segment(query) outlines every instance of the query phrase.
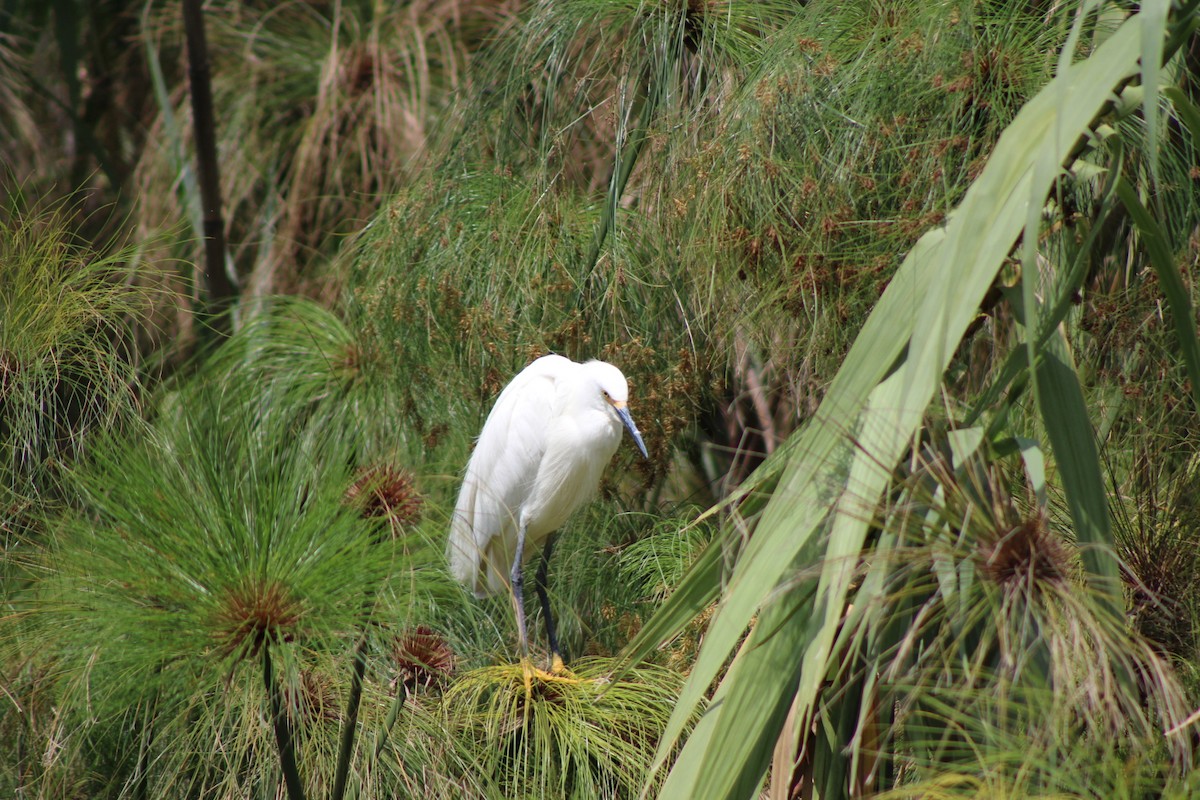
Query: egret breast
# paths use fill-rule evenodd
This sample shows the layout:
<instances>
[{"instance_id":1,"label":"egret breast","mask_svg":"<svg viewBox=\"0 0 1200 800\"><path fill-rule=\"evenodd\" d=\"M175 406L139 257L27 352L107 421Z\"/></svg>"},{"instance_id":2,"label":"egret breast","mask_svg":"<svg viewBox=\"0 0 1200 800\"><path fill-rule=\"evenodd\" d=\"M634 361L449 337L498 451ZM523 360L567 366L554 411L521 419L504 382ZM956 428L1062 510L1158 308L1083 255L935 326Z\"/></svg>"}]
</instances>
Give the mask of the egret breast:
<instances>
[{"instance_id":1,"label":"egret breast","mask_svg":"<svg viewBox=\"0 0 1200 800\"><path fill-rule=\"evenodd\" d=\"M598 411L574 418L560 418L550 425L547 444L530 497L522 510L526 518L528 546L536 544L563 525L572 514L595 495L603 472L619 445L622 430L620 423L612 414Z\"/></svg>"}]
</instances>

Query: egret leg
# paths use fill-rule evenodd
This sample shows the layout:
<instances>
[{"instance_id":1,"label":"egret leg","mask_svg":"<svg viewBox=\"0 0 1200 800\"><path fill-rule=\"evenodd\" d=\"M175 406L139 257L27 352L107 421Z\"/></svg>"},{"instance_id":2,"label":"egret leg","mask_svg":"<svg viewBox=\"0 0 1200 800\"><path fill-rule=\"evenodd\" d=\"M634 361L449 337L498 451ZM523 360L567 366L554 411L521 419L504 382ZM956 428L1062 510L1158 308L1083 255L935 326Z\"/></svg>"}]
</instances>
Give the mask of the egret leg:
<instances>
[{"instance_id":1,"label":"egret leg","mask_svg":"<svg viewBox=\"0 0 1200 800\"><path fill-rule=\"evenodd\" d=\"M529 655L529 649L524 609L523 586L523 572L522 565L526 533L526 526L523 520L519 525L515 555L511 569L510 577L515 606L515 610L520 651L523 660L528 661Z\"/></svg>"},{"instance_id":2,"label":"egret leg","mask_svg":"<svg viewBox=\"0 0 1200 800\"><path fill-rule=\"evenodd\" d=\"M551 658L550 672L555 673L562 673L565 669L565 664L560 650L550 604L546 590L548 567L556 537L552 533L547 539L543 550L541 562L535 577L535 587L544 615Z\"/></svg>"}]
</instances>

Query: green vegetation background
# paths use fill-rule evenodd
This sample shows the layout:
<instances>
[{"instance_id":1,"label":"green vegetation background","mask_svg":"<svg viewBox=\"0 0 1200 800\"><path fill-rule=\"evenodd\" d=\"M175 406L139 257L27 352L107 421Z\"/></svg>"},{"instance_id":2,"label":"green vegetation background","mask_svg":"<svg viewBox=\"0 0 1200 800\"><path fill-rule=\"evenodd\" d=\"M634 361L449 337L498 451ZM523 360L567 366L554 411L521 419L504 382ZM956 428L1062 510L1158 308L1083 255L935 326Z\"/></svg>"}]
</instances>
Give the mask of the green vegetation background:
<instances>
[{"instance_id":1,"label":"green vegetation background","mask_svg":"<svg viewBox=\"0 0 1200 800\"><path fill-rule=\"evenodd\" d=\"M226 326L209 317L203 232L182 2L0 2L0 477L0 795L23 798L160 797L984 798L1193 796L1200 684L1198 420L1200 373L1193 281L1200 252L1200 50L1195 3L784 2L780 0L214 1L203 4L229 271L238 292ZM447 519L472 440L503 383L536 355L612 360L626 373L651 459L621 448L594 503L569 524L550 572L552 596L577 681L522 682L507 599L474 600L445 573Z\"/></svg>"}]
</instances>

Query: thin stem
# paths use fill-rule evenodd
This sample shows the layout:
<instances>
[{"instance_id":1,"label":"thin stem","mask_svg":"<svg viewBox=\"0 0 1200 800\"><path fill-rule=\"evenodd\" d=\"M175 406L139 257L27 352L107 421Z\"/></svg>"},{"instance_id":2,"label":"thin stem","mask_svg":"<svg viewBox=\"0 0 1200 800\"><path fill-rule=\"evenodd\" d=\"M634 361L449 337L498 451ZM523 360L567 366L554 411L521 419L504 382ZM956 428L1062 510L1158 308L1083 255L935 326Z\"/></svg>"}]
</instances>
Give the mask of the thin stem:
<instances>
[{"instance_id":1,"label":"thin stem","mask_svg":"<svg viewBox=\"0 0 1200 800\"><path fill-rule=\"evenodd\" d=\"M214 333L223 338L229 334L230 319L219 313L231 304L236 295L236 288L226 271L226 248L221 203L219 169L216 154L215 114L213 104L208 53L201 0L183 0L183 13L187 50L203 217L203 232L205 248L204 293L203 299L208 311L215 315L212 321Z\"/></svg>"},{"instance_id":2,"label":"thin stem","mask_svg":"<svg viewBox=\"0 0 1200 800\"><path fill-rule=\"evenodd\" d=\"M630 118L636 120L636 126L628 133L623 150L619 149L609 182L609 188L599 222L591 245L583 264L583 275L590 275L595 268L605 241L614 225L620 200L649 134L660 104L666 96L672 70L679 59L682 42L679 34L673 32L660 58L651 58L638 84L637 106Z\"/></svg>"},{"instance_id":3,"label":"thin stem","mask_svg":"<svg viewBox=\"0 0 1200 800\"><path fill-rule=\"evenodd\" d=\"M284 709L283 699L277 683L274 679L271 659L269 642L263 641L263 658L264 682L270 701L272 721L279 751L281 766L289 800L305 800L305 795L298 771L294 752L293 733L290 722Z\"/></svg>"},{"instance_id":4,"label":"thin stem","mask_svg":"<svg viewBox=\"0 0 1200 800\"><path fill-rule=\"evenodd\" d=\"M380 757L397 719L400 709L404 704L407 698L407 688L401 683L397 689L396 695L385 718L383 726L374 748L374 758L377 762Z\"/></svg>"},{"instance_id":5,"label":"thin stem","mask_svg":"<svg viewBox=\"0 0 1200 800\"><path fill-rule=\"evenodd\" d=\"M354 667L347 705L347 710L341 738L335 776L330 795L331 800L342 800L345 792L351 755L357 730L357 719L361 701L366 664L367 637L365 633L360 639L355 654Z\"/></svg>"},{"instance_id":6,"label":"thin stem","mask_svg":"<svg viewBox=\"0 0 1200 800\"><path fill-rule=\"evenodd\" d=\"M585 274L590 273L596 266L601 251L615 220L617 209L626 185L645 143L649 137L649 128L659 100L664 92L662 85L666 79L660 75L656 81L651 72L645 79L646 89L640 93L639 108L635 113L637 125L626 138L624 152L620 153L609 182L609 188L593 240L583 265Z\"/></svg>"}]
</instances>

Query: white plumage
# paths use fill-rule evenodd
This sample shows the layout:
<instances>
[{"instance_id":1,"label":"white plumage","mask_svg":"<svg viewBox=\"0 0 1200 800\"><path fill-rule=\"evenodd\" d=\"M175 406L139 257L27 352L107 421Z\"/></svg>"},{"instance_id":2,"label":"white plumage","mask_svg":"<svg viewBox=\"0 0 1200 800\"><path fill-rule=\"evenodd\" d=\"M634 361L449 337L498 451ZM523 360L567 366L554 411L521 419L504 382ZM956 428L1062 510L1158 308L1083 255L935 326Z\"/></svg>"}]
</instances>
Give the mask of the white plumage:
<instances>
[{"instance_id":1,"label":"white plumage","mask_svg":"<svg viewBox=\"0 0 1200 800\"><path fill-rule=\"evenodd\" d=\"M579 364L556 354L534 360L505 387L488 416L468 464L452 521L447 552L453 576L480 596L504 590L511 582L519 604L521 561L595 494L603 471L620 443L622 425L627 429L644 455L647 451L626 407L629 386L619 368L599 360ZM518 606L519 633L524 636L522 612Z\"/></svg>"}]
</instances>

